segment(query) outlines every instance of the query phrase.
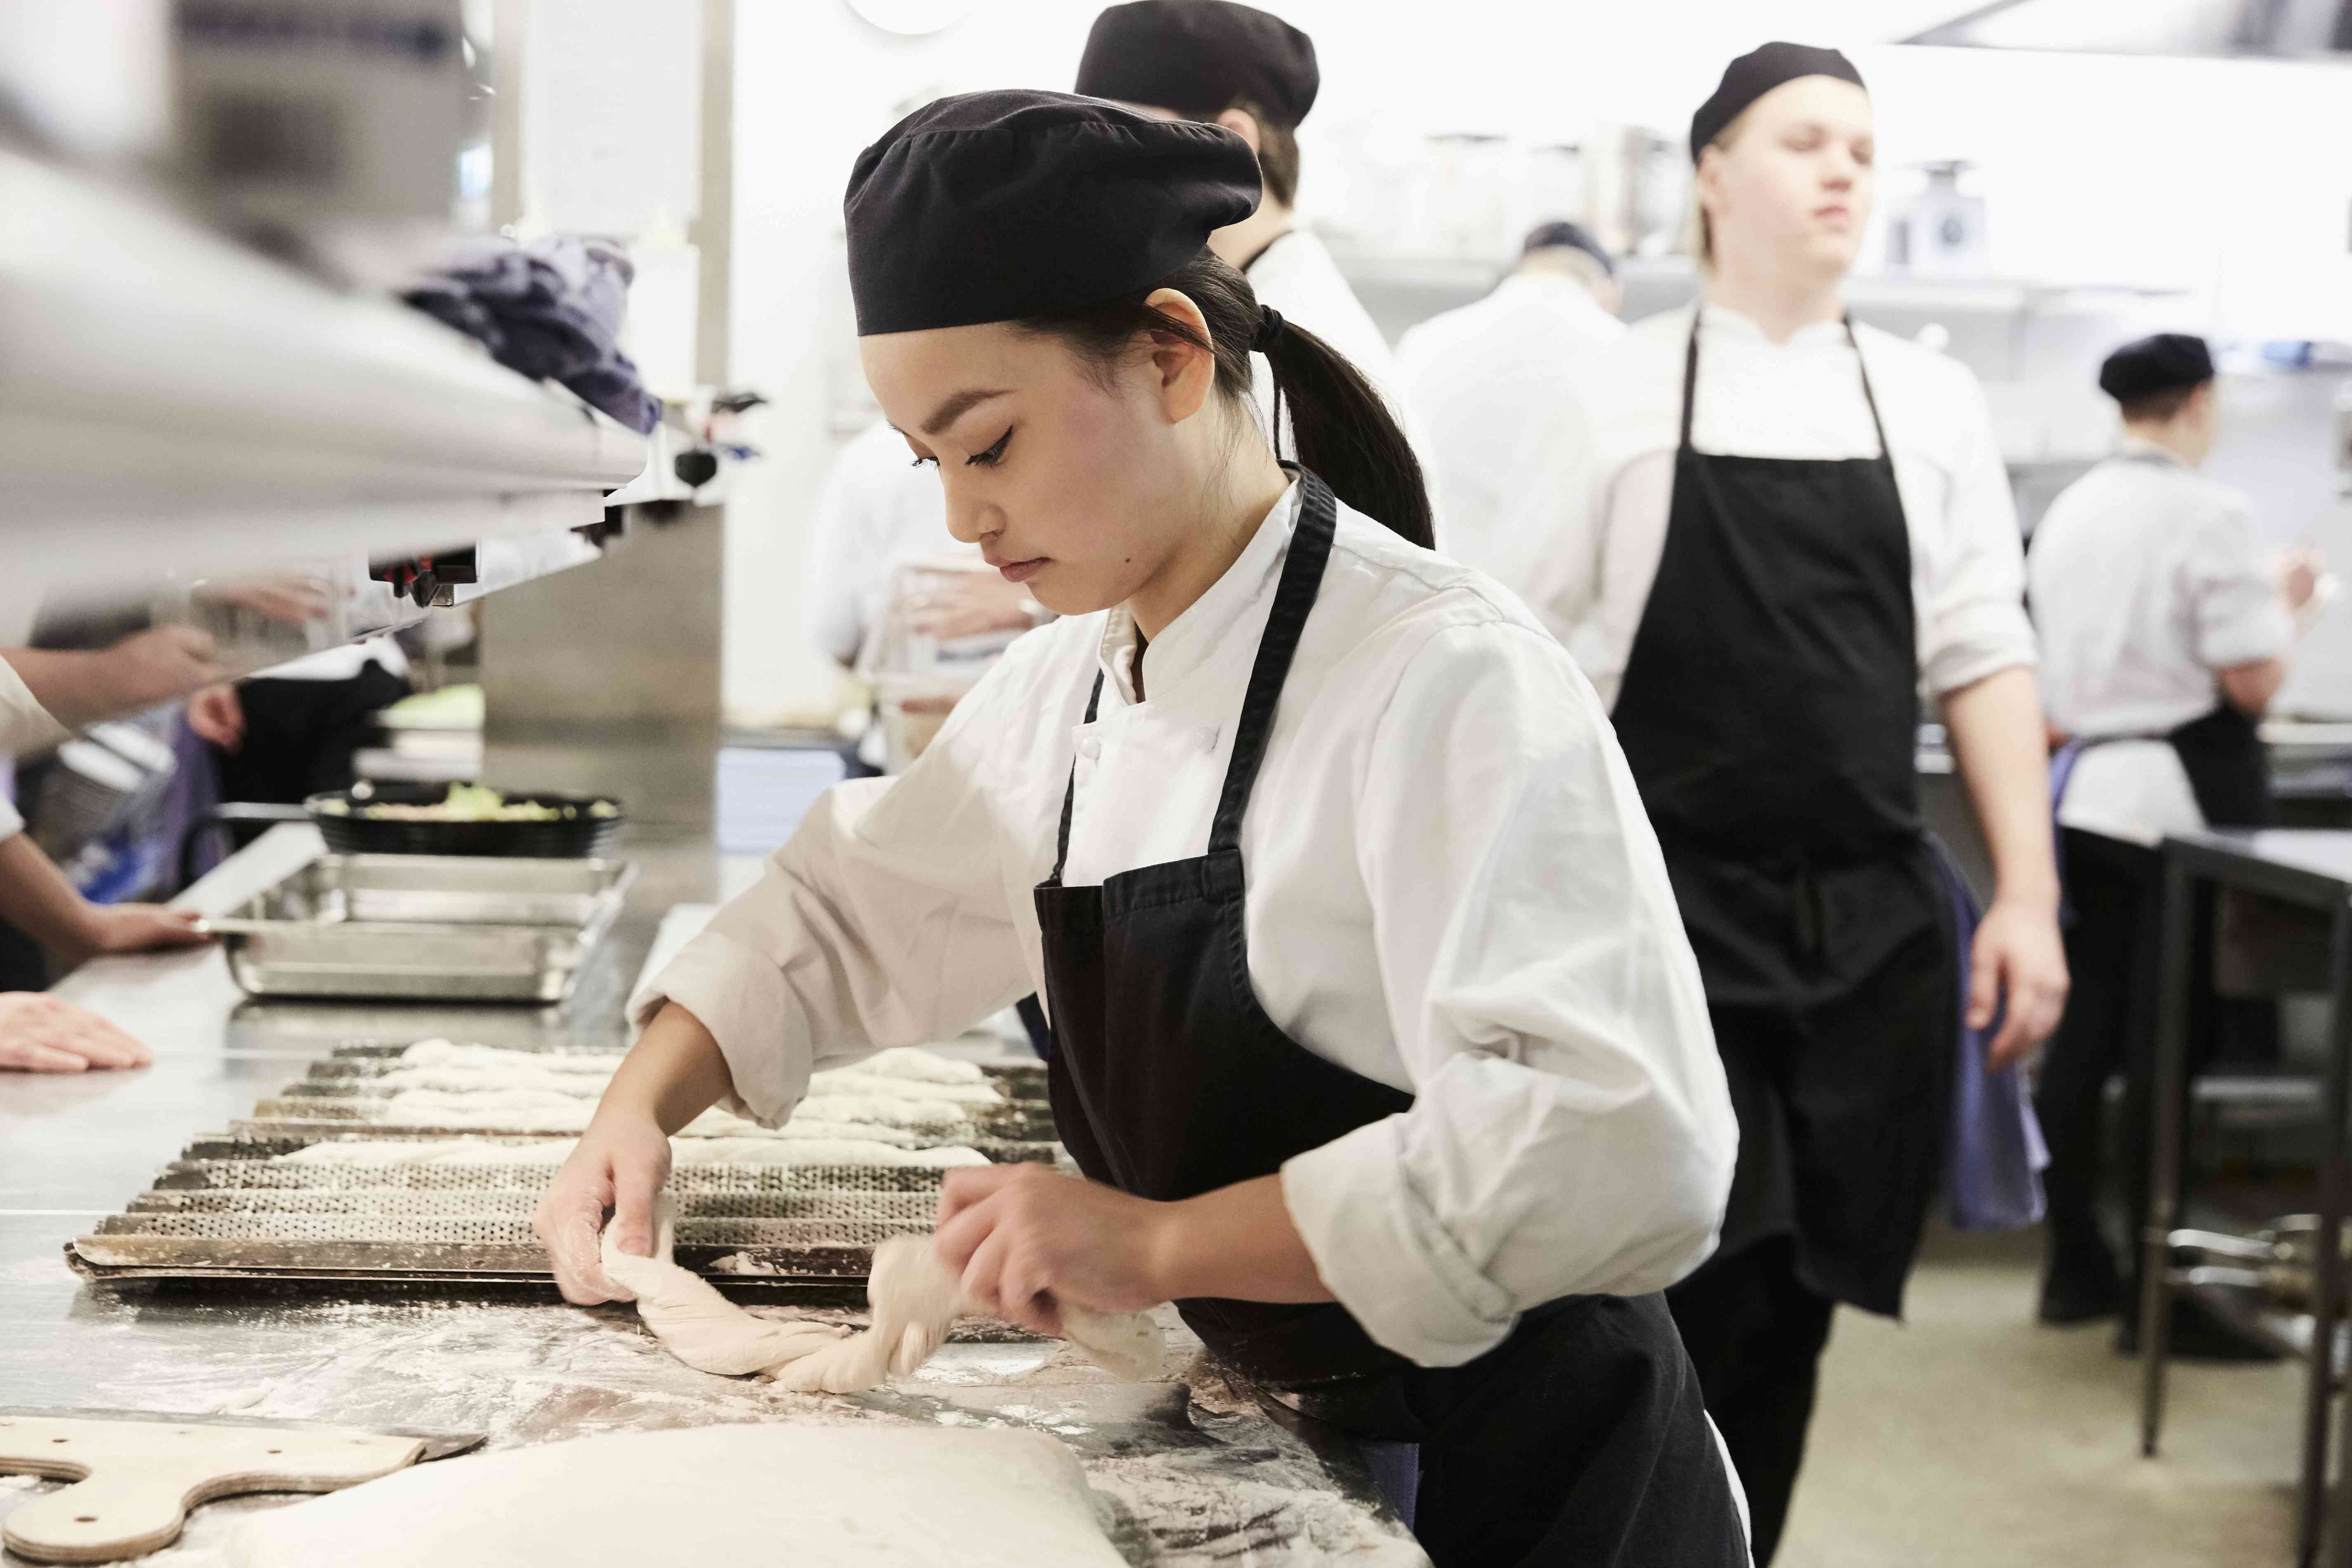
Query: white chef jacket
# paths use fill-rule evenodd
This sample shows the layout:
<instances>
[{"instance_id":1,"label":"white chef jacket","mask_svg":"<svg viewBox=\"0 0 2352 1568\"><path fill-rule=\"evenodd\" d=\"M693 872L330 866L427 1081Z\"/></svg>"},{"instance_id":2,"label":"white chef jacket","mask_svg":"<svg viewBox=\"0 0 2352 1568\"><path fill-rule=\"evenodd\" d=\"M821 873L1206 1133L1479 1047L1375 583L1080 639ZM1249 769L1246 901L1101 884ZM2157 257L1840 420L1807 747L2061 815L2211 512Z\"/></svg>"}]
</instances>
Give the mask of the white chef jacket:
<instances>
[{"instance_id":1,"label":"white chef jacket","mask_svg":"<svg viewBox=\"0 0 2352 1568\"><path fill-rule=\"evenodd\" d=\"M1535 424L1561 395L1568 366L1583 354L1622 335L1627 329L1572 276L1533 270L1507 277L1485 298L1418 324L1404 332L1397 352L1403 392L1420 421L1428 444L1423 455L1445 499L1446 552L1461 561L1491 571L1495 562L1492 534L1504 508L1504 488Z\"/></svg>"},{"instance_id":2,"label":"white chef jacket","mask_svg":"<svg viewBox=\"0 0 2352 1568\"><path fill-rule=\"evenodd\" d=\"M2210 712L2220 703L2218 671L2284 655L2293 640L2293 622L2255 536L2248 498L2202 477L2160 446L2126 437L2119 458L2099 465L2056 497L2036 531L2028 567L2032 606L2042 649L2041 682L2045 710L2055 726L2074 737L2156 736ZM2065 825L2151 845L2166 835L2205 826L2185 771L2168 741L2117 741L2085 751L2076 763L2059 816Z\"/></svg>"},{"instance_id":3,"label":"white chef jacket","mask_svg":"<svg viewBox=\"0 0 2352 1568\"><path fill-rule=\"evenodd\" d=\"M0 757L9 758L37 753L52 748L68 737L70 731L45 708L13 666L0 658ZM20 820L8 826L5 817L0 819L0 839L23 826Z\"/></svg>"},{"instance_id":4,"label":"white chef jacket","mask_svg":"<svg viewBox=\"0 0 2352 1568\"><path fill-rule=\"evenodd\" d=\"M1650 595L1667 530L1690 308L1648 319L1571 367L1570 394L1559 400L1523 453L1498 531L1506 556L1497 571L1568 645L1604 698L1612 705ZM1973 375L1957 361L1867 325L1855 327L1889 441L1909 535L1919 664L1927 694L1940 697L2009 668L2034 663L2034 640L2023 609L2023 557L2014 505L1983 395ZM1703 453L1833 460L1878 455L1879 447L1853 349L1840 322L1815 323L1774 344L1751 320L1709 305L1702 327L1693 444Z\"/></svg>"},{"instance_id":5,"label":"white chef jacket","mask_svg":"<svg viewBox=\"0 0 2352 1568\"><path fill-rule=\"evenodd\" d=\"M1416 1097L1413 1107L1288 1161L1282 1173L1286 1204L1324 1279L1377 1342L1422 1364L1457 1365L1500 1342L1522 1310L1570 1292L1646 1293L1674 1282L1711 1250L1738 1138L1697 972L1632 779L1592 692L1555 642L1488 579L1403 542L1343 505L1318 600L1304 629L1242 834L1250 980L1268 1016L1305 1049ZM1067 885L1204 853L1244 690L1295 523L1295 486L1227 572L1148 647L1144 702L1126 679L1136 628L1123 609L1060 620L1016 642L904 776L837 785L741 895L631 1002L640 1022L674 998L712 1031L730 1068L730 1108L773 1125L803 1096L810 1074L887 1046L939 1040L1045 984L1033 889L1051 872L1066 785L1076 780ZM1081 721L1097 672L1106 675L1097 721Z\"/></svg>"}]
</instances>

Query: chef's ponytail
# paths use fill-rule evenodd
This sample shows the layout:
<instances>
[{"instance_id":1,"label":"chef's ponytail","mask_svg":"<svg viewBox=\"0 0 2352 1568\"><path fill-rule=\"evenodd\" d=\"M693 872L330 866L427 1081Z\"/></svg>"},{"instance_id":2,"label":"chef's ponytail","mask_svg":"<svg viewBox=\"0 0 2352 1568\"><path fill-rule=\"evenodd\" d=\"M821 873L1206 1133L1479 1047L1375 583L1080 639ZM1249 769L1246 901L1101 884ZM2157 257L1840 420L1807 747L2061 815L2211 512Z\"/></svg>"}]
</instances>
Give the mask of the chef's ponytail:
<instances>
[{"instance_id":1,"label":"chef's ponytail","mask_svg":"<svg viewBox=\"0 0 2352 1568\"><path fill-rule=\"evenodd\" d=\"M1419 546L1433 544L1432 513L1421 464L1391 411L1358 367L1320 338L1262 308L1245 276L1205 248L1191 263L1150 287L1072 314L1021 321L1023 331L1062 339L1106 377L1126 362L1140 334L1173 336L1213 353L1218 393L1244 403L1252 392L1252 350L1266 355L1276 396L1267 422L1278 436L1286 412L1293 458L1323 479L1339 499ZM1199 308L1209 331L1206 339L1188 322L1144 303L1159 288L1182 292Z\"/></svg>"}]
</instances>

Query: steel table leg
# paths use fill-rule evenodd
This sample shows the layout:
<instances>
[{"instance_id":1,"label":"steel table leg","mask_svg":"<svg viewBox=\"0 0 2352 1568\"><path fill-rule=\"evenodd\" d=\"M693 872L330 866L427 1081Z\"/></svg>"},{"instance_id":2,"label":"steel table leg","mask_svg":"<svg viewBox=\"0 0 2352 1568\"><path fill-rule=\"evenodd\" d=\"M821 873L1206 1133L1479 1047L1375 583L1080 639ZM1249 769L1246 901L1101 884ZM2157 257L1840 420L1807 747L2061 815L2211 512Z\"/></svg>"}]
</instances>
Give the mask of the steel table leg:
<instances>
[{"instance_id":1,"label":"steel table leg","mask_svg":"<svg viewBox=\"0 0 2352 1568\"><path fill-rule=\"evenodd\" d=\"M2142 1452L2150 1458L2157 1453L2163 1415L2166 1363L2172 1302L2170 1232L2177 1226L2184 1131L2187 1039L2191 973L2191 933L2195 889L2187 868L2168 856L2163 871L2152 1102L2155 1116L2146 1227L2140 1242L2143 1252L2140 1352L2143 1358Z\"/></svg>"},{"instance_id":2,"label":"steel table leg","mask_svg":"<svg viewBox=\"0 0 2352 1568\"><path fill-rule=\"evenodd\" d=\"M2319 1224L2315 1252L2314 1346L2307 1394L2299 1537L2300 1561L2315 1561L2324 1530L2327 1537L2326 1560L2339 1568L2352 1568L2352 1518L2347 1518L2347 1488L2337 1487L2331 1504L2329 1493L2329 1414L2335 1385L2336 1324L2346 1300L2341 1237L2352 1185L2352 1151L2347 1151L2347 1121L2352 1121L2352 905L2339 903L2331 921L2331 1050L2326 1080L2326 1142L2321 1174ZM2352 1403L2347 1401L2336 1452L2352 1455Z\"/></svg>"}]
</instances>

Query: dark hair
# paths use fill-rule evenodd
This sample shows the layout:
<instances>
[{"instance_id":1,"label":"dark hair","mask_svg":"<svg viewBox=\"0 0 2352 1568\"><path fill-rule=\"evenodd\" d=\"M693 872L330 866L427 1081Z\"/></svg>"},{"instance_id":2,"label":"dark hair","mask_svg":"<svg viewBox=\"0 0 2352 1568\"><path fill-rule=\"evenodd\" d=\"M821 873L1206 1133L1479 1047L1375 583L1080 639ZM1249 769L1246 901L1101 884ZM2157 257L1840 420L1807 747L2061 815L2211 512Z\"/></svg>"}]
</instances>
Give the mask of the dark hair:
<instances>
[{"instance_id":1,"label":"dark hair","mask_svg":"<svg viewBox=\"0 0 2352 1568\"><path fill-rule=\"evenodd\" d=\"M1259 134L1257 158L1266 195L1286 207L1295 205L1300 176L1300 154L1294 127L1277 123L1257 103L1245 99L1237 100L1231 106L1249 115L1257 124Z\"/></svg>"},{"instance_id":2,"label":"dark hair","mask_svg":"<svg viewBox=\"0 0 2352 1568\"><path fill-rule=\"evenodd\" d=\"M1279 436L1281 413L1287 408L1296 460L1325 480L1338 498L1417 545L1433 546L1432 512L1421 464L1392 413L1360 369L1323 340L1287 321L1266 350L1276 396L1269 421ZM1250 357L1263 312L1253 289L1242 273L1205 248L1182 268L1149 288L1064 315L1027 319L1015 324L1021 331L1066 342L1105 379L1127 360L1140 334L1169 335L1213 353L1217 392L1240 402L1250 398L1253 380ZM1144 303L1160 287L1182 292L1200 308L1210 334Z\"/></svg>"},{"instance_id":3,"label":"dark hair","mask_svg":"<svg viewBox=\"0 0 2352 1568\"><path fill-rule=\"evenodd\" d=\"M2121 416L2127 421L2163 423L2176 416L2201 387L2209 385L2210 382L2200 382L2189 384L2172 386L2119 401Z\"/></svg>"}]
</instances>

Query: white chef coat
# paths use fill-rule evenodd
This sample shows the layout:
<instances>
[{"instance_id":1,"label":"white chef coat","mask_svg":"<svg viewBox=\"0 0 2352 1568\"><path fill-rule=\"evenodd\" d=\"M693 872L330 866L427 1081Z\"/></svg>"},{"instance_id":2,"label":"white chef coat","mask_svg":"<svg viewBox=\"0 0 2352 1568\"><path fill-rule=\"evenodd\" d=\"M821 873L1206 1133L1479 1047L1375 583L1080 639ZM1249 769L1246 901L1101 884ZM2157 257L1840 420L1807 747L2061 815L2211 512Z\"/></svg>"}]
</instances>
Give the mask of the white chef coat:
<instances>
[{"instance_id":1,"label":"white chef coat","mask_svg":"<svg viewBox=\"0 0 2352 1568\"><path fill-rule=\"evenodd\" d=\"M1324 1279L1377 1342L1423 1364L1459 1364L1501 1342L1523 1310L1570 1292L1645 1293L1674 1282L1708 1253L1727 1194L1737 1134L1697 971L1629 773L1589 685L1525 610L1480 574L1412 546L1342 505L1334 548L1290 673L1242 835L1250 980L1271 1018L1307 1050L1417 1097L1412 1108L1292 1159L1283 1169L1285 1198ZM1295 486L1223 576L1149 645L1144 702L1126 679L1136 628L1123 609L1060 620L1016 642L904 776L837 785L740 897L631 1002L640 1023L675 998L716 1036L733 1079L729 1107L773 1125L803 1096L811 1069L842 1065L881 1047L941 1039L1045 983L1033 889L1051 872L1066 784L1076 778L1067 885L1204 853L1242 700L1295 522ZM1096 722L1081 722L1097 673L1107 675Z\"/></svg>"},{"instance_id":2,"label":"white chef coat","mask_svg":"<svg viewBox=\"0 0 2352 1568\"><path fill-rule=\"evenodd\" d=\"M13 666L0 658L0 758L34 754L52 748L68 737L70 731L45 709ZM22 826L20 820L8 832Z\"/></svg>"},{"instance_id":3,"label":"white chef coat","mask_svg":"<svg viewBox=\"0 0 2352 1568\"><path fill-rule=\"evenodd\" d=\"M2126 437L2119 458L2099 465L2056 497L2036 531L2028 567L2032 606L2042 649L2041 682L2045 710L2057 728L2073 737L2157 736L2211 711L2221 700L2216 682L2221 669L2284 655L2293 640L2293 621L2255 536L2248 498L2202 477L2160 446ZM2147 844L2205 826L2186 773L2168 741L2115 741L2085 751L2076 763L2059 816L2065 825Z\"/></svg>"},{"instance_id":4,"label":"white chef coat","mask_svg":"<svg viewBox=\"0 0 2352 1568\"><path fill-rule=\"evenodd\" d=\"M1612 705L1650 595L1668 526L1690 308L1651 318L1571 367L1570 390L1537 430L1508 489L1500 574L1566 642L1604 698ZM2033 664L2035 645L2023 608L2023 552L2012 499L1980 387L1963 364L1868 325L1855 327L1888 439L1909 535L1919 663L1927 694L1940 697L2009 668ZM1813 324L1774 344L1750 319L1711 305L1702 325L1693 445L1706 453L1819 460L1874 457L1880 448L1845 327L1834 321Z\"/></svg>"},{"instance_id":5,"label":"white chef coat","mask_svg":"<svg viewBox=\"0 0 2352 1568\"><path fill-rule=\"evenodd\" d=\"M1432 318L1406 331L1396 352L1403 390L1429 442L1423 456L1445 498L1446 552L1464 563L1493 570L1493 531L1504 509L1504 487L1529 436L1529 428L1561 395L1568 366L1583 354L1622 335L1626 330L1573 276L1541 270L1507 276L1486 298Z\"/></svg>"}]
</instances>

